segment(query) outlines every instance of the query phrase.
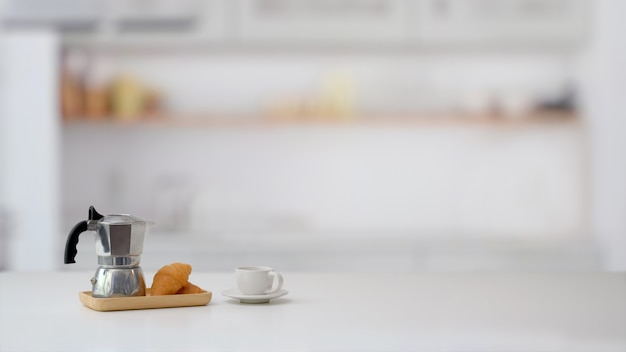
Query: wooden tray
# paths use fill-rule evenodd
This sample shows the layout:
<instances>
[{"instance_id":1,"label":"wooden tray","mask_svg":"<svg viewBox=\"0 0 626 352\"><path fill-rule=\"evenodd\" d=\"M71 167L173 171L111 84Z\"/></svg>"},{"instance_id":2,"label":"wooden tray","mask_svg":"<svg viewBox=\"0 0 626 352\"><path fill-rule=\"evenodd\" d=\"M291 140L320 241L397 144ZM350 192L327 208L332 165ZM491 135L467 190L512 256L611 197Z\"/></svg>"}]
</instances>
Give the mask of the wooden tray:
<instances>
[{"instance_id":1,"label":"wooden tray","mask_svg":"<svg viewBox=\"0 0 626 352\"><path fill-rule=\"evenodd\" d=\"M201 306L207 305L210 301L212 297L212 291L205 291L195 294L183 294L156 296L151 296L149 287L146 290L146 296L126 297L102 298L94 298L91 291L80 292L79 295L80 300L85 306L97 311L111 311L168 308L178 307Z\"/></svg>"}]
</instances>

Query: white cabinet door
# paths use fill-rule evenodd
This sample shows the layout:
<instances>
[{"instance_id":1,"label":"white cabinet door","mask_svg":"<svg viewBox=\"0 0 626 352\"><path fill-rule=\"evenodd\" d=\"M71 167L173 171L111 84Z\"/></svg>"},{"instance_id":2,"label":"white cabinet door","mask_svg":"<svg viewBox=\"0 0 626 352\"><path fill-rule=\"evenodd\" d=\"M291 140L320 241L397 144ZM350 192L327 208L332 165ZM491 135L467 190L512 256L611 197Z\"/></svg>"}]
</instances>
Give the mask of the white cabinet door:
<instances>
[{"instance_id":1,"label":"white cabinet door","mask_svg":"<svg viewBox=\"0 0 626 352\"><path fill-rule=\"evenodd\" d=\"M248 43L333 44L350 44L393 43L405 40L406 30L405 8L407 3L403 0L239 0L238 7L236 11L239 24L239 36L242 41Z\"/></svg>"},{"instance_id":2,"label":"white cabinet door","mask_svg":"<svg viewBox=\"0 0 626 352\"><path fill-rule=\"evenodd\" d=\"M111 15L118 20L157 21L189 20L198 16L198 11L202 3L197 0L109 0L108 5L111 10Z\"/></svg>"},{"instance_id":3,"label":"white cabinet door","mask_svg":"<svg viewBox=\"0 0 626 352\"><path fill-rule=\"evenodd\" d=\"M228 0L109 0L97 20L97 31L93 32L73 33L65 33L63 37L65 43L83 45L117 45L134 47L153 46L190 46L203 45L207 43L221 43L225 41L228 35L226 25L229 20L227 6Z\"/></svg>"},{"instance_id":4,"label":"white cabinet door","mask_svg":"<svg viewBox=\"0 0 626 352\"><path fill-rule=\"evenodd\" d=\"M590 5L587 0L418 0L410 2L409 14L410 18L409 25L410 34L413 39L422 44L439 46L446 45L513 45L526 44L535 46L540 45L565 45L579 42L584 35Z\"/></svg>"},{"instance_id":5,"label":"white cabinet door","mask_svg":"<svg viewBox=\"0 0 626 352\"><path fill-rule=\"evenodd\" d=\"M101 0L0 0L0 26L14 27L34 26L39 27L44 26L62 30L85 30L91 28L98 19L103 10L103 4Z\"/></svg>"}]
</instances>

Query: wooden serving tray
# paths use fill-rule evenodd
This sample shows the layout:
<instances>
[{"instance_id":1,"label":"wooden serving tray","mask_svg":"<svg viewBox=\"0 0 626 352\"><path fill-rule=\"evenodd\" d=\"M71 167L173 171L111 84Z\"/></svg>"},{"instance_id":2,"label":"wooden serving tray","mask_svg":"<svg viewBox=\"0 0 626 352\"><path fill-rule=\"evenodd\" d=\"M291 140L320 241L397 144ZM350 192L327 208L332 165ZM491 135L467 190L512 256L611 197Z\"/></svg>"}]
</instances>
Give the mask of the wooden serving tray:
<instances>
[{"instance_id":1,"label":"wooden serving tray","mask_svg":"<svg viewBox=\"0 0 626 352\"><path fill-rule=\"evenodd\" d=\"M79 298L83 305L97 311L109 311L132 310L181 307L198 306L203 306L208 304L212 297L212 291L205 291L195 294L179 294L171 295L151 296L149 287L146 290L146 296L125 297L103 298L94 298L91 291L79 292Z\"/></svg>"}]
</instances>

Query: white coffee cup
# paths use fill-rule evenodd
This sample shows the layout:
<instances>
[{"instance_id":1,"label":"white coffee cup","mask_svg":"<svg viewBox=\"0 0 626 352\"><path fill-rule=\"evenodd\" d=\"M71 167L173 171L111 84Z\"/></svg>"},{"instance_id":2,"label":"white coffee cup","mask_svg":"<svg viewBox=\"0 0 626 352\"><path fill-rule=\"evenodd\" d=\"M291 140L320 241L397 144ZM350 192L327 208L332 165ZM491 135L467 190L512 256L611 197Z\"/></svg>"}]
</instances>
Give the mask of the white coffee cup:
<instances>
[{"instance_id":1,"label":"white coffee cup","mask_svg":"<svg viewBox=\"0 0 626 352\"><path fill-rule=\"evenodd\" d=\"M248 295L256 295L271 294L280 290L283 285L283 276L270 267L260 266L245 266L236 268L236 277L239 291L243 294ZM272 287L276 281L276 285L272 288Z\"/></svg>"}]
</instances>

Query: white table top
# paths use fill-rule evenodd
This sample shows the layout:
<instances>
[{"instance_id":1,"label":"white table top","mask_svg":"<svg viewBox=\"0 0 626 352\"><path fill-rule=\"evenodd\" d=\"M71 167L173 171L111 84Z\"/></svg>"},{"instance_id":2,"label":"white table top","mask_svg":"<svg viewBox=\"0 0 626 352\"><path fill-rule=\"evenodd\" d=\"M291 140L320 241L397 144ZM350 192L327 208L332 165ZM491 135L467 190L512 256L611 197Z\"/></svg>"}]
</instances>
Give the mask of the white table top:
<instances>
[{"instance_id":1,"label":"white table top","mask_svg":"<svg viewBox=\"0 0 626 352\"><path fill-rule=\"evenodd\" d=\"M190 281L214 293L208 306L134 311L98 312L82 306L77 293L90 289L91 273L20 273L0 272L0 351L304 351L568 351L626 351L626 273L536 274L467 274L427 273L405 274L319 274L285 273L285 287L290 293L267 304L250 305L222 296L221 291L234 287L234 273L192 273ZM153 274L146 272L146 280L149 285Z\"/></svg>"}]
</instances>

